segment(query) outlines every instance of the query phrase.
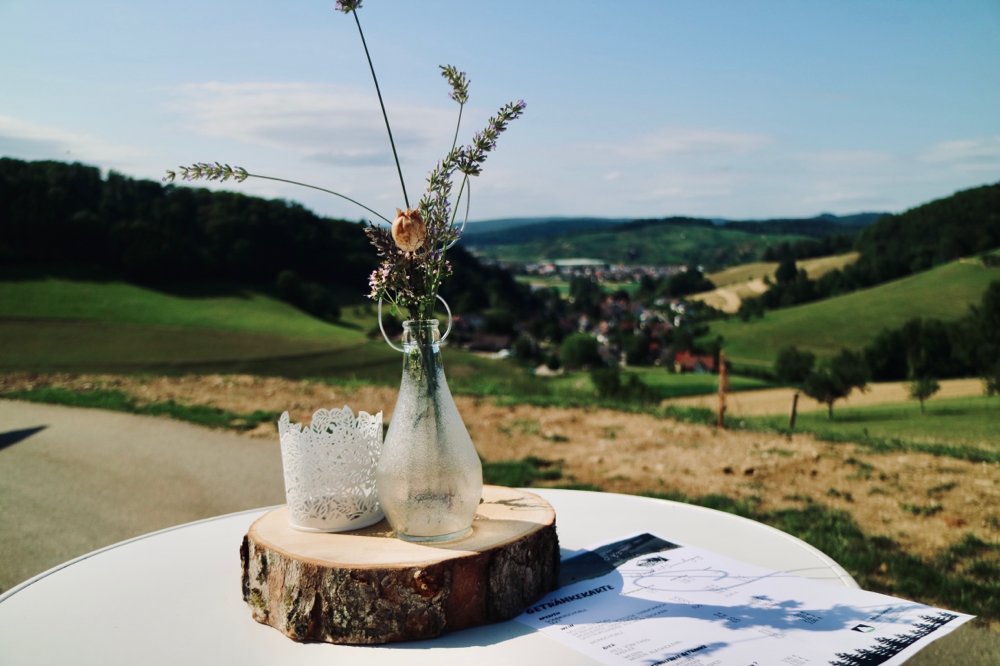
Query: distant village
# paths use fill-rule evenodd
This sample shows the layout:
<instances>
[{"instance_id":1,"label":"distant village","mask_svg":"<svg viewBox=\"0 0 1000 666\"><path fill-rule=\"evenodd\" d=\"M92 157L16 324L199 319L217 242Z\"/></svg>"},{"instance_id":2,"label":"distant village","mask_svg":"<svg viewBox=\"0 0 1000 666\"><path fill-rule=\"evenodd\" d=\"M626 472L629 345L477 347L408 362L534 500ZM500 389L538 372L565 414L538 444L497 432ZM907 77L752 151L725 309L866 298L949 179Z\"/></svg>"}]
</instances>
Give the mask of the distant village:
<instances>
[{"instance_id":1,"label":"distant village","mask_svg":"<svg viewBox=\"0 0 1000 666\"><path fill-rule=\"evenodd\" d=\"M580 258L576 259L555 260L548 262L516 264L503 262L499 264L516 275L536 276L542 278L558 278L567 280L582 276L593 277L603 283L629 284L639 282L643 275L657 279L677 274L686 270L686 266L651 266L612 264L600 260Z\"/></svg>"},{"instance_id":2,"label":"distant village","mask_svg":"<svg viewBox=\"0 0 1000 666\"><path fill-rule=\"evenodd\" d=\"M672 331L690 324L692 309L699 305L680 298L657 297L647 304L629 297L626 291L622 289L603 297L596 313L569 312L559 318L559 327L565 334L582 333L593 335L598 343L598 352L605 365L628 366L626 351L620 341L630 335L641 335L649 340L648 352L639 364L657 366L684 373L713 374L718 372L717 359L711 355L693 353L689 350L677 350L665 341L673 339ZM653 266L615 265L601 260L580 258L531 263L495 262L516 275L537 277L540 281L531 283L533 290L550 289L552 281L570 281L576 278L592 279L603 285L624 285L661 280L688 270L687 266ZM520 336L529 335L527 326L519 326L514 335L483 332L486 316L474 314L453 317L456 340L462 347L500 359L515 355L515 341ZM563 371L549 369L543 364L536 369L537 374L553 374ZM552 340L533 340L539 346Z\"/></svg>"}]
</instances>

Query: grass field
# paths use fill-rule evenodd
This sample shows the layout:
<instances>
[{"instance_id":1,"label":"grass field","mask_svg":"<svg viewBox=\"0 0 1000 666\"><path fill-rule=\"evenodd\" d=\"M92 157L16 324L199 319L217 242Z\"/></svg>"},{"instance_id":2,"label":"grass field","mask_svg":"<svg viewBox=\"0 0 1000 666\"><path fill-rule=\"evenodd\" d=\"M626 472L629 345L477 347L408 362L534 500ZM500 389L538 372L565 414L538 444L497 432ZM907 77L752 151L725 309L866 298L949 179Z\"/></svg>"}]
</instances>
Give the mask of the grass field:
<instances>
[{"instance_id":1,"label":"grass field","mask_svg":"<svg viewBox=\"0 0 1000 666\"><path fill-rule=\"evenodd\" d=\"M91 270L63 269L51 275L43 270L0 272L0 371L153 373L166 374L205 373L280 375L292 377L330 376L377 381L398 381L399 356L383 344L369 341L364 333L376 324L373 308L361 306L344 307L342 320L336 324L321 321L273 297L223 284L176 287L166 291L137 286Z\"/></svg>"},{"instance_id":2,"label":"grass field","mask_svg":"<svg viewBox=\"0 0 1000 666\"><path fill-rule=\"evenodd\" d=\"M288 304L265 295L223 284L174 289L170 292L159 291L118 280L81 279L72 277L35 275L26 279L7 279L0 273L0 317L11 318L44 319L51 318L234 331L297 338L317 338L353 345L364 339L362 329L348 318L341 326L315 319Z\"/></svg>"},{"instance_id":3,"label":"grass field","mask_svg":"<svg viewBox=\"0 0 1000 666\"><path fill-rule=\"evenodd\" d=\"M779 350L790 345L811 351L821 358L833 356L845 347L859 349L870 343L883 328L897 328L913 317L936 318L944 320L955 320L967 314L969 305L977 303L990 282L1000 279L1000 270L985 267L979 261L958 261L889 283L818 302L766 313L763 319L746 322L735 319L713 323L707 340L722 334L727 358L735 364L768 367L772 365Z\"/></svg>"},{"instance_id":4,"label":"grass field","mask_svg":"<svg viewBox=\"0 0 1000 666\"><path fill-rule=\"evenodd\" d=\"M186 374L243 374L294 378L328 378L398 385L402 361L401 354L389 348L380 337L370 340L363 337L352 344L329 338L299 338L221 330L82 321L0 320L0 372L72 372L181 375ZM470 382L476 387L492 381L495 393L502 393L509 384L522 376L521 370L512 364L485 359L459 349L446 348L444 354L448 378L459 386Z\"/></svg>"},{"instance_id":5,"label":"grass field","mask_svg":"<svg viewBox=\"0 0 1000 666\"><path fill-rule=\"evenodd\" d=\"M718 376L707 374L683 374L671 373L662 368L648 367L628 367L626 372L638 375L642 382L658 391L661 399L717 393L718 389ZM588 372L578 372L548 379L555 395L578 393L593 394L595 389ZM732 375L730 379L730 391L738 391L768 388L772 385L762 380Z\"/></svg>"},{"instance_id":6,"label":"grass field","mask_svg":"<svg viewBox=\"0 0 1000 666\"><path fill-rule=\"evenodd\" d=\"M1000 454L1000 397L975 396L966 398L932 399L926 402L926 413L921 413L918 401L861 407L834 407L834 421L829 421L824 410L799 414L795 430L813 432L828 439L862 442L870 438L899 439L913 442L982 447ZM787 426L787 415L770 417L745 417L747 424L759 427L783 428Z\"/></svg>"}]
</instances>

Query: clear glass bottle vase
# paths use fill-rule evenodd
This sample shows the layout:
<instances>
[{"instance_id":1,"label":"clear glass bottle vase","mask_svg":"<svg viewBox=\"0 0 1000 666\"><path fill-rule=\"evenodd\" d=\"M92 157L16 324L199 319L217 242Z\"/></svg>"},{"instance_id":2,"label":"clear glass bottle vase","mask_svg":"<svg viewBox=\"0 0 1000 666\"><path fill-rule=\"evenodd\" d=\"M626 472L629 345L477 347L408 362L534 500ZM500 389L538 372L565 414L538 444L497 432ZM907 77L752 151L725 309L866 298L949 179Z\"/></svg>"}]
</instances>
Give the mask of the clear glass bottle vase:
<instances>
[{"instance_id":1,"label":"clear glass bottle vase","mask_svg":"<svg viewBox=\"0 0 1000 666\"><path fill-rule=\"evenodd\" d=\"M410 541L438 541L463 537L470 529L482 495L482 470L479 457L448 388L441 360L438 320L410 320L403 323L403 370L400 391L376 469L376 484L379 500L390 524L399 538Z\"/></svg>"}]
</instances>

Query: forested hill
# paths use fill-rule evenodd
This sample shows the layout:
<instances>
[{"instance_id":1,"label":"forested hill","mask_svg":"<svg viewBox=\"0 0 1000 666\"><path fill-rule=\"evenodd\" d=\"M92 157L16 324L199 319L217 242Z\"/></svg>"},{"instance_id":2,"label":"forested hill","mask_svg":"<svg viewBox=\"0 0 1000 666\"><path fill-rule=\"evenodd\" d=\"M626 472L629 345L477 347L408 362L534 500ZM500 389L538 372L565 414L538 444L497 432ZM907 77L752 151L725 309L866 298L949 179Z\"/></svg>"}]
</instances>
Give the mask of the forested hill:
<instances>
[{"instance_id":1,"label":"forested hill","mask_svg":"<svg viewBox=\"0 0 1000 666\"><path fill-rule=\"evenodd\" d=\"M866 275L868 283L879 283L916 272L960 258L1000 247L1000 183L960 191L949 197L933 201L897 215L886 215L862 231L856 243L856 249L862 254L856 266L858 272Z\"/></svg>"},{"instance_id":2,"label":"forested hill","mask_svg":"<svg viewBox=\"0 0 1000 666\"><path fill-rule=\"evenodd\" d=\"M359 290L364 288L364 276L375 264L360 224L321 218L297 204L199 188L179 187L129 178L113 171L103 180L97 167L56 162L26 162L5 158L0 160L0 260L4 263L47 263L80 262L97 264L146 283L213 278L260 285L273 283L280 270L293 270L305 279L356 282Z\"/></svg>"},{"instance_id":3,"label":"forested hill","mask_svg":"<svg viewBox=\"0 0 1000 666\"><path fill-rule=\"evenodd\" d=\"M774 219L736 221L732 220L682 217L669 217L654 219L578 218L563 217L555 218L541 218L501 219L470 223L463 237L468 244L478 247L527 243L538 239L577 235L581 233L612 230L625 232L657 227L696 227L737 231L755 234L792 235L821 238L839 235L852 235L860 229L880 218L885 213L860 213L846 216L824 214L811 218Z\"/></svg>"},{"instance_id":4,"label":"forested hill","mask_svg":"<svg viewBox=\"0 0 1000 666\"><path fill-rule=\"evenodd\" d=\"M854 249L859 252L859 260L843 269L828 272L817 280L812 280L803 272L796 272L794 263L789 264L786 279L781 278L759 297L742 299L740 314L744 319L769 309L777 309L824 299L898 279L933 267L1000 247L1000 183L957 192L948 197L930 202L897 215L885 215L862 231L855 242ZM797 257L790 255L773 259L788 261Z\"/></svg>"},{"instance_id":5,"label":"forested hill","mask_svg":"<svg viewBox=\"0 0 1000 666\"><path fill-rule=\"evenodd\" d=\"M96 167L50 161L28 162L0 157L0 266L81 264L99 267L138 283L151 285L219 280L257 288L276 295L317 316L330 319L338 314L333 294L344 291L360 295L368 291L368 276L378 262L361 224L318 216L297 203L133 179L111 171L105 179ZM462 300L469 309L488 306L492 301L515 305L521 296L511 276L495 275L496 269L481 267L472 256L456 247L449 255L457 273L447 297Z\"/></svg>"}]
</instances>

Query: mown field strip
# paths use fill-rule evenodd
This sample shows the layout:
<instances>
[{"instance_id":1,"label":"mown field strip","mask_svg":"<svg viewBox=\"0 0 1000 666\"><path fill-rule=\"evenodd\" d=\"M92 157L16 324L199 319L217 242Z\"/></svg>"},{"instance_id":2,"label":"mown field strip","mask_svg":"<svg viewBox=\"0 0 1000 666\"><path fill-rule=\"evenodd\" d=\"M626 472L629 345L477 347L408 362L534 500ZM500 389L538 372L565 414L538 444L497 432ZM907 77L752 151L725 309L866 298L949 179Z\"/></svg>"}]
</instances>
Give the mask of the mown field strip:
<instances>
[{"instance_id":1,"label":"mown field strip","mask_svg":"<svg viewBox=\"0 0 1000 666\"><path fill-rule=\"evenodd\" d=\"M731 416L738 417L788 414L796 390L789 388L742 391L728 395L727 410ZM909 398L908 385L904 382L869 384L869 391L862 393L855 391L846 399L835 403L835 412L847 408L906 402ZM930 400L977 396L983 393L983 382L978 379L941 380L941 390ZM703 395L666 400L664 404L676 406L714 409L718 409L718 395ZM802 413L827 409L826 405L818 402L804 395L799 396L798 411Z\"/></svg>"},{"instance_id":2,"label":"mown field strip","mask_svg":"<svg viewBox=\"0 0 1000 666\"><path fill-rule=\"evenodd\" d=\"M720 288L745 283L751 280L762 280L765 275L773 277L775 271L780 264L777 262L755 262L732 267L705 276ZM856 251L845 254L801 260L796 262L797 268L806 270L810 278L815 279L833 270L841 268L856 261L859 255Z\"/></svg>"}]
</instances>

